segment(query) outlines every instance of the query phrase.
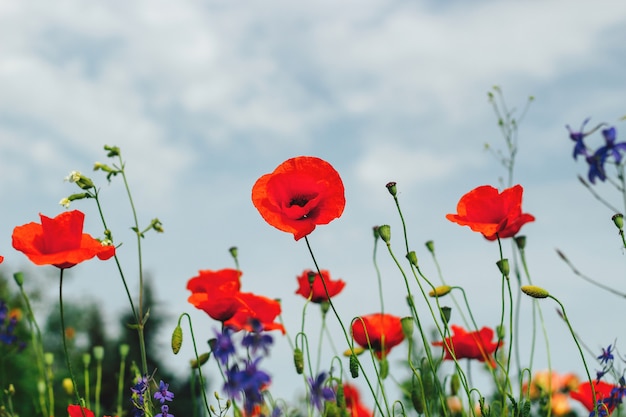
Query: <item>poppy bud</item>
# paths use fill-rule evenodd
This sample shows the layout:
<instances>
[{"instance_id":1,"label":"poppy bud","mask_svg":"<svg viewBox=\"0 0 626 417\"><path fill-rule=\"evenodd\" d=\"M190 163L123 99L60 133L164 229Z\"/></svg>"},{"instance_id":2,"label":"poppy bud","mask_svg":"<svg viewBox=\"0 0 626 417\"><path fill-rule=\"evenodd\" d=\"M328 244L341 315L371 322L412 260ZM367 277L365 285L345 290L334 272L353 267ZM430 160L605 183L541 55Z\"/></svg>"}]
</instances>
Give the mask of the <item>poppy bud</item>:
<instances>
[{"instance_id":1,"label":"poppy bud","mask_svg":"<svg viewBox=\"0 0 626 417\"><path fill-rule=\"evenodd\" d=\"M424 410L424 403L420 391L419 382L414 378L411 389L410 395L412 404L414 408L418 414L422 414Z\"/></svg>"},{"instance_id":2,"label":"poppy bud","mask_svg":"<svg viewBox=\"0 0 626 417\"><path fill-rule=\"evenodd\" d=\"M501 273L506 277L508 277L510 272L509 264L508 259L504 258L496 262L496 263Z\"/></svg>"},{"instance_id":3,"label":"poppy bud","mask_svg":"<svg viewBox=\"0 0 626 417\"><path fill-rule=\"evenodd\" d=\"M293 360L294 358L294 363L296 370L297 374L302 374L304 369L304 362L303 353L301 349L297 347L294 351Z\"/></svg>"},{"instance_id":4,"label":"poppy bud","mask_svg":"<svg viewBox=\"0 0 626 417\"><path fill-rule=\"evenodd\" d=\"M322 301L320 304L320 308L322 312L323 315L326 315L330 308L330 303L327 301Z\"/></svg>"},{"instance_id":5,"label":"poppy bud","mask_svg":"<svg viewBox=\"0 0 626 417\"><path fill-rule=\"evenodd\" d=\"M409 339L411 338L413 334L414 326L413 317L405 317L401 319L402 330L404 334L405 338Z\"/></svg>"},{"instance_id":6,"label":"poppy bud","mask_svg":"<svg viewBox=\"0 0 626 417\"><path fill-rule=\"evenodd\" d=\"M457 394L459 390L460 386L460 379L458 374L454 373L452 376L450 384L451 394L453 396Z\"/></svg>"},{"instance_id":7,"label":"poppy bud","mask_svg":"<svg viewBox=\"0 0 626 417\"><path fill-rule=\"evenodd\" d=\"M359 362L357 357L354 353L350 355L349 363L349 367L352 378L357 378L359 375Z\"/></svg>"},{"instance_id":8,"label":"poppy bud","mask_svg":"<svg viewBox=\"0 0 626 417\"><path fill-rule=\"evenodd\" d=\"M521 291L525 293L525 294L538 299L546 298L549 296L549 292L542 288L537 286L531 285L521 286Z\"/></svg>"},{"instance_id":9,"label":"poppy bud","mask_svg":"<svg viewBox=\"0 0 626 417\"><path fill-rule=\"evenodd\" d=\"M612 216L612 219L615 225L619 230L623 230L624 221L623 218L624 217L623 214L619 213Z\"/></svg>"},{"instance_id":10,"label":"poppy bud","mask_svg":"<svg viewBox=\"0 0 626 417\"><path fill-rule=\"evenodd\" d=\"M434 253L435 250L434 245L434 241L430 240L426 242L425 245L430 253Z\"/></svg>"},{"instance_id":11,"label":"poppy bud","mask_svg":"<svg viewBox=\"0 0 626 417\"><path fill-rule=\"evenodd\" d=\"M418 266L418 260L415 251L409 251L411 252L407 253L406 257L413 266L417 268Z\"/></svg>"},{"instance_id":12,"label":"poppy bud","mask_svg":"<svg viewBox=\"0 0 626 417\"><path fill-rule=\"evenodd\" d=\"M390 182L386 184L386 187L391 195L395 197L397 194L396 182Z\"/></svg>"},{"instance_id":13,"label":"poppy bud","mask_svg":"<svg viewBox=\"0 0 626 417\"><path fill-rule=\"evenodd\" d=\"M14 280L19 287L22 287L24 279L24 276L22 272L16 272L18 273L14 273L13 278L14 276Z\"/></svg>"},{"instance_id":14,"label":"poppy bud","mask_svg":"<svg viewBox=\"0 0 626 417\"><path fill-rule=\"evenodd\" d=\"M121 344L119 348L119 352L122 359L125 359L129 352L130 347L128 346L130 345L123 343L125 344Z\"/></svg>"},{"instance_id":15,"label":"poppy bud","mask_svg":"<svg viewBox=\"0 0 626 417\"><path fill-rule=\"evenodd\" d=\"M379 228L378 226L374 226L372 229L373 231L374 239L376 240L380 237L378 229Z\"/></svg>"},{"instance_id":16,"label":"poppy bud","mask_svg":"<svg viewBox=\"0 0 626 417\"><path fill-rule=\"evenodd\" d=\"M238 248L235 246L229 248L229 251L231 255L234 259L237 259L238 255Z\"/></svg>"},{"instance_id":17,"label":"poppy bud","mask_svg":"<svg viewBox=\"0 0 626 417\"><path fill-rule=\"evenodd\" d=\"M85 368L88 368L91 362L91 355L88 353L83 353L82 358L83 364Z\"/></svg>"},{"instance_id":18,"label":"poppy bud","mask_svg":"<svg viewBox=\"0 0 626 417\"><path fill-rule=\"evenodd\" d=\"M194 360L196 359L190 361L190 366L193 370L198 368L208 361L210 357L210 352L206 352L199 355L198 360Z\"/></svg>"},{"instance_id":19,"label":"poppy bud","mask_svg":"<svg viewBox=\"0 0 626 417\"><path fill-rule=\"evenodd\" d=\"M336 403L339 408L344 409L346 408L346 401L344 388L342 383L340 381L337 385L336 394Z\"/></svg>"},{"instance_id":20,"label":"poppy bud","mask_svg":"<svg viewBox=\"0 0 626 417\"><path fill-rule=\"evenodd\" d=\"M177 325L174 330L171 337L171 347L174 354L178 354L181 348L183 340L183 335L182 328L178 325Z\"/></svg>"},{"instance_id":21,"label":"poppy bud","mask_svg":"<svg viewBox=\"0 0 626 417\"><path fill-rule=\"evenodd\" d=\"M526 236L522 235L520 236L516 236L514 239L517 246L519 250L524 250L524 249L526 245Z\"/></svg>"},{"instance_id":22,"label":"poppy bud","mask_svg":"<svg viewBox=\"0 0 626 417\"><path fill-rule=\"evenodd\" d=\"M381 380L385 380L389 373L389 363L386 357L385 357L378 363L380 363L380 367L379 372Z\"/></svg>"},{"instance_id":23,"label":"poppy bud","mask_svg":"<svg viewBox=\"0 0 626 417\"><path fill-rule=\"evenodd\" d=\"M378 232L381 238L386 244L390 243L391 234L389 225L382 225L378 227Z\"/></svg>"},{"instance_id":24,"label":"poppy bud","mask_svg":"<svg viewBox=\"0 0 626 417\"><path fill-rule=\"evenodd\" d=\"M506 330L504 326L502 326L498 325L496 328L496 332L498 340L502 340L504 339Z\"/></svg>"},{"instance_id":25,"label":"poppy bud","mask_svg":"<svg viewBox=\"0 0 626 417\"><path fill-rule=\"evenodd\" d=\"M443 323L447 326L449 322L451 315L451 308L446 306L444 306L440 308L440 313Z\"/></svg>"},{"instance_id":26,"label":"poppy bud","mask_svg":"<svg viewBox=\"0 0 626 417\"><path fill-rule=\"evenodd\" d=\"M71 378L64 378L62 381L62 386L65 392L68 396L71 396L73 394L74 390L74 386Z\"/></svg>"},{"instance_id":27,"label":"poppy bud","mask_svg":"<svg viewBox=\"0 0 626 417\"><path fill-rule=\"evenodd\" d=\"M429 292L429 296L432 297L442 297L448 294L452 289L453 288L447 285L443 285L437 287Z\"/></svg>"},{"instance_id":28,"label":"poppy bud","mask_svg":"<svg viewBox=\"0 0 626 417\"><path fill-rule=\"evenodd\" d=\"M100 362L103 360L104 354L104 347L102 346L94 346L93 349L93 355L95 359L99 362Z\"/></svg>"}]
</instances>

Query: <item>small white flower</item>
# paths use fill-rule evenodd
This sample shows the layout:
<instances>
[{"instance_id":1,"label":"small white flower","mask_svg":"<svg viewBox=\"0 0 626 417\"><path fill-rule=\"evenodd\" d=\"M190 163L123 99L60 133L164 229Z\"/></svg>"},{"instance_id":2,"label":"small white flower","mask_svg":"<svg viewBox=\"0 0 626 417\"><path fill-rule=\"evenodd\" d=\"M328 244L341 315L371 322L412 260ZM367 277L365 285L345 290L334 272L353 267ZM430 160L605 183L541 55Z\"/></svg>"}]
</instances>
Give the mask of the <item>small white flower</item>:
<instances>
[{"instance_id":1,"label":"small white flower","mask_svg":"<svg viewBox=\"0 0 626 417\"><path fill-rule=\"evenodd\" d=\"M70 173L64 180L69 182L72 183L79 181L82 175L79 171L71 171Z\"/></svg>"},{"instance_id":2,"label":"small white flower","mask_svg":"<svg viewBox=\"0 0 626 417\"><path fill-rule=\"evenodd\" d=\"M66 208L69 208L71 201L66 197L60 200L59 204Z\"/></svg>"}]
</instances>

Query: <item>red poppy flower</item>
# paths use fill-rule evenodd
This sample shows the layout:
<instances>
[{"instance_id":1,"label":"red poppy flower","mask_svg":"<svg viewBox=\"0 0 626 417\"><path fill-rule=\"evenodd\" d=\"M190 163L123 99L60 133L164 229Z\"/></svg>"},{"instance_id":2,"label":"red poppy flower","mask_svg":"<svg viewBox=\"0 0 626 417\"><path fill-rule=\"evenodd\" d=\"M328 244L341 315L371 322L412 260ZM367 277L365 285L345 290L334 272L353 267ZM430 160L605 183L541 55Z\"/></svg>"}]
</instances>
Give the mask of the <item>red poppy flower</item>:
<instances>
[{"instance_id":1,"label":"red poppy flower","mask_svg":"<svg viewBox=\"0 0 626 417\"><path fill-rule=\"evenodd\" d=\"M404 338L400 317L387 314L378 313L369 315L362 316L354 320L352 326L352 337L361 346L367 348L371 348L379 359L381 359L388 354L391 349L402 342Z\"/></svg>"},{"instance_id":2,"label":"red poppy flower","mask_svg":"<svg viewBox=\"0 0 626 417\"><path fill-rule=\"evenodd\" d=\"M570 397L580 402L590 413L594 408L592 389L589 381L579 384L576 390L569 391ZM614 388L620 388L615 385L610 384L600 380L599 382L593 381L593 385L596 393L596 402L611 398L611 393ZM608 401L607 407L608 415L610 415L614 408L617 402L615 401Z\"/></svg>"},{"instance_id":3,"label":"red poppy flower","mask_svg":"<svg viewBox=\"0 0 626 417\"><path fill-rule=\"evenodd\" d=\"M232 317L236 313L240 306L240 302L237 297L240 291L240 280L241 272L234 269L223 269L218 271L206 270L199 271L199 275L190 279L187 284L187 289L191 291L192 295L187 300L197 308L203 310L212 318L219 321L224 322Z\"/></svg>"},{"instance_id":4,"label":"red poppy flower","mask_svg":"<svg viewBox=\"0 0 626 417\"><path fill-rule=\"evenodd\" d=\"M439 341L432 342L432 346L444 346L445 352L444 359L454 359L450 350L453 350L454 356L458 359L466 358L469 359L476 359L482 362L488 361L492 364L492 359L491 355L501 343L492 341L495 332L490 328L484 327L479 331L468 332L460 326L455 325L451 325L452 332L452 336L445 339L446 343ZM449 346L454 349L448 349Z\"/></svg>"},{"instance_id":5,"label":"red poppy flower","mask_svg":"<svg viewBox=\"0 0 626 417\"><path fill-rule=\"evenodd\" d=\"M345 205L344 186L338 173L329 163L316 157L300 156L288 160L279 165L272 173L264 175L257 180L252 189L252 202L266 222L280 230L293 234L297 241L312 232L317 225L327 224L331 221L341 216Z\"/></svg>"},{"instance_id":6,"label":"red poppy flower","mask_svg":"<svg viewBox=\"0 0 626 417\"><path fill-rule=\"evenodd\" d=\"M69 268L79 263L97 256L100 260L106 260L115 255L115 247L111 245L106 245L86 233L82 233L84 220L84 213L75 210L61 213L53 219L40 214L41 224L31 223L15 227L12 238L13 247L22 252L36 265L53 265L62 269Z\"/></svg>"},{"instance_id":7,"label":"red poppy flower","mask_svg":"<svg viewBox=\"0 0 626 417\"><path fill-rule=\"evenodd\" d=\"M187 284L187 289L193 293L187 300L197 308L203 310L211 317L236 330L257 330L252 328L252 320L258 321L264 330L277 330L285 331L283 325L273 322L281 312L281 307L279 302L268 298L250 293L242 293L240 281L241 272L234 269L223 269L218 271L206 270L199 271L199 275L190 279Z\"/></svg>"},{"instance_id":8,"label":"red poppy flower","mask_svg":"<svg viewBox=\"0 0 626 417\"><path fill-rule=\"evenodd\" d=\"M251 293L240 293L236 296L239 302L239 307L233 317L224 322L224 325L238 330L257 331L253 324L256 320L264 331L279 330L285 334L285 330L283 325L274 321L281 314L281 306L278 301L262 296Z\"/></svg>"},{"instance_id":9,"label":"red poppy flower","mask_svg":"<svg viewBox=\"0 0 626 417\"><path fill-rule=\"evenodd\" d=\"M94 412L86 408L82 407L81 411L81 406L77 405L69 405L67 409L69 416L70 417L95 417Z\"/></svg>"},{"instance_id":10,"label":"red poppy flower","mask_svg":"<svg viewBox=\"0 0 626 417\"><path fill-rule=\"evenodd\" d=\"M360 394L357 388L353 384L344 383L343 386L346 405L351 417L373 417L373 412L361 403Z\"/></svg>"},{"instance_id":11,"label":"red poppy flower","mask_svg":"<svg viewBox=\"0 0 626 417\"><path fill-rule=\"evenodd\" d=\"M523 225L535 220L534 216L522 212L521 208L523 188L519 185L506 189L500 193L493 187L487 185L476 188L463 196L457 206L457 214L447 214L445 218L462 226L468 226L474 231L482 233L489 241L498 238L506 238L515 236Z\"/></svg>"},{"instance_id":12,"label":"red poppy flower","mask_svg":"<svg viewBox=\"0 0 626 417\"><path fill-rule=\"evenodd\" d=\"M325 270L320 271L322 275L317 274L310 270L305 270L297 279L299 287L296 293L301 295L307 299L311 296L311 301L315 303L321 303L325 301L328 301L329 297L333 297L343 290L345 286L345 282L340 279L336 280L331 279L329 271ZM310 283L309 278L309 274L313 274L315 275L312 286ZM324 284L325 282L328 295L324 288Z\"/></svg>"}]
</instances>

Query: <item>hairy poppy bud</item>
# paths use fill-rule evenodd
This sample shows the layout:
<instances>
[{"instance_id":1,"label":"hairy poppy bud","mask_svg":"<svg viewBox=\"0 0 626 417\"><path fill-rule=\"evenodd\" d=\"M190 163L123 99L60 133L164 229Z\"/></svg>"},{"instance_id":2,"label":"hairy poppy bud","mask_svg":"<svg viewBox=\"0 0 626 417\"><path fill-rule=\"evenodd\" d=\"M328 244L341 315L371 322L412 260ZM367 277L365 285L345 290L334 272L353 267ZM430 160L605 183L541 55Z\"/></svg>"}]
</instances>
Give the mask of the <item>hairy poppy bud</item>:
<instances>
[{"instance_id":1,"label":"hairy poppy bud","mask_svg":"<svg viewBox=\"0 0 626 417\"><path fill-rule=\"evenodd\" d=\"M422 414L424 410L424 403L421 395L420 390L419 382L414 378L412 385L410 395L412 404L414 408L418 414Z\"/></svg>"},{"instance_id":2,"label":"hairy poppy bud","mask_svg":"<svg viewBox=\"0 0 626 417\"><path fill-rule=\"evenodd\" d=\"M612 216L612 219L616 227L620 230L622 230L624 225L623 214L619 213Z\"/></svg>"},{"instance_id":3,"label":"hairy poppy bud","mask_svg":"<svg viewBox=\"0 0 626 417\"><path fill-rule=\"evenodd\" d=\"M171 347L174 354L178 354L181 348L183 340L183 335L182 328L178 325L177 325L174 330L172 334L171 341Z\"/></svg>"},{"instance_id":4,"label":"hairy poppy bud","mask_svg":"<svg viewBox=\"0 0 626 417\"><path fill-rule=\"evenodd\" d=\"M549 292L546 290L540 287L532 285L521 286L521 291L525 293L525 294L537 299L546 298L549 296Z\"/></svg>"},{"instance_id":5,"label":"hairy poppy bud","mask_svg":"<svg viewBox=\"0 0 626 417\"><path fill-rule=\"evenodd\" d=\"M349 363L349 367L352 378L357 378L359 374L359 362L357 357L354 353L350 355Z\"/></svg>"},{"instance_id":6,"label":"hairy poppy bud","mask_svg":"<svg viewBox=\"0 0 626 417\"><path fill-rule=\"evenodd\" d=\"M294 363L296 370L297 374L302 374L304 369L304 362L303 353L301 349L297 347L294 351L293 360L294 358Z\"/></svg>"}]
</instances>

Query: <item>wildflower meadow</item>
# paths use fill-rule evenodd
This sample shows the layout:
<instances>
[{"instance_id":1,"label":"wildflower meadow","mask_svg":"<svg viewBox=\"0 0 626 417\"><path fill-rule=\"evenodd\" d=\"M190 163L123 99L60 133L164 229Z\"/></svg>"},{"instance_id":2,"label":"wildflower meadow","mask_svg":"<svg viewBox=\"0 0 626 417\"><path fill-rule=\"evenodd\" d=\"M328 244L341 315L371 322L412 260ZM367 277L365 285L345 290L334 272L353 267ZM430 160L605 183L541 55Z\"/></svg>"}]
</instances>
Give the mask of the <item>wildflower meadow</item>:
<instances>
[{"instance_id":1,"label":"wildflower meadow","mask_svg":"<svg viewBox=\"0 0 626 417\"><path fill-rule=\"evenodd\" d=\"M444 416L527 417L622 416L626 391L625 358L620 353L620 319L599 350L596 341L586 342L585 331L570 320L568 312L579 307L550 292L539 278L541 267L525 251L534 238L524 230L539 220L523 202L528 190L513 181L518 147L517 130L529 107L517 112L507 109L499 87L487 94L495 109L504 142L494 161L504 167L506 180L476 185L458 197L457 207L441 207L441 216L466 230L468 236L486 241L494 261L492 270L482 271L489 280L480 299L469 297L462 277L446 277L439 266L434 240L420 242L420 258L407 231L413 208L402 205L402 184L380 179L390 201L389 218L399 219L400 229L386 223L362 225L371 231L371 251L353 263L371 263L372 277L341 277L327 267L313 238L320 227L330 231L350 200L341 173L328 161L311 155L297 155L268 167L265 174L250 180L250 203L258 212L258 221L294 238L294 250L306 250L311 263L283 280L289 294L299 301L300 309L287 311L270 287L266 293L248 290L246 276L255 273L241 268L239 247L224 247L233 262L222 265L208 258L195 275L170 280L169 285L186 288L188 307L209 317L213 326L198 326L187 311L175 311L173 316L161 316L143 261L145 242L168 229L158 218L138 219L133 178L129 176L123 148L105 144L92 173L73 171L66 177L68 194L61 199L58 212L41 214L13 228L11 248L0 248L3 258L25 257L34 267L2 278L0 289L0 417L94 417L320 416L337 417ZM605 220L614 224L617 243L626 250L623 214L626 210L626 141L619 141L619 122L593 122L591 118L580 121L563 121L562 156L582 170L580 191L614 214ZM102 332L102 315L72 302L65 294L68 270L81 279L81 265L86 262L111 264L123 289L118 297L128 301L121 336L112 339ZM123 188L126 201L113 204L126 207L134 242L120 242L108 222L107 186ZM38 292L33 275L46 273L58 288L55 312L46 318L36 311ZM381 294L379 304L338 298L347 287L359 285L360 278ZM582 273L563 251L557 253L574 278L616 294L616 290ZM550 358L565 347L576 352L576 369L553 369ZM568 337L554 339L544 325L547 314L557 314ZM478 304L490 303L496 312L489 322L478 321L472 313ZM178 358L185 348L193 355L176 361L185 378L170 371L163 357ZM87 205L98 215L100 228L84 230ZM291 380L298 395L274 391L275 380ZM341 302L353 302L362 312L355 317L341 314ZM382 295L391 279L399 280L403 292ZM290 354L270 362L277 345L287 346ZM381 271L379 259L389 259L393 271ZM136 258L136 269L126 268L128 257ZM291 254L281 253L271 263Z\"/></svg>"}]
</instances>

